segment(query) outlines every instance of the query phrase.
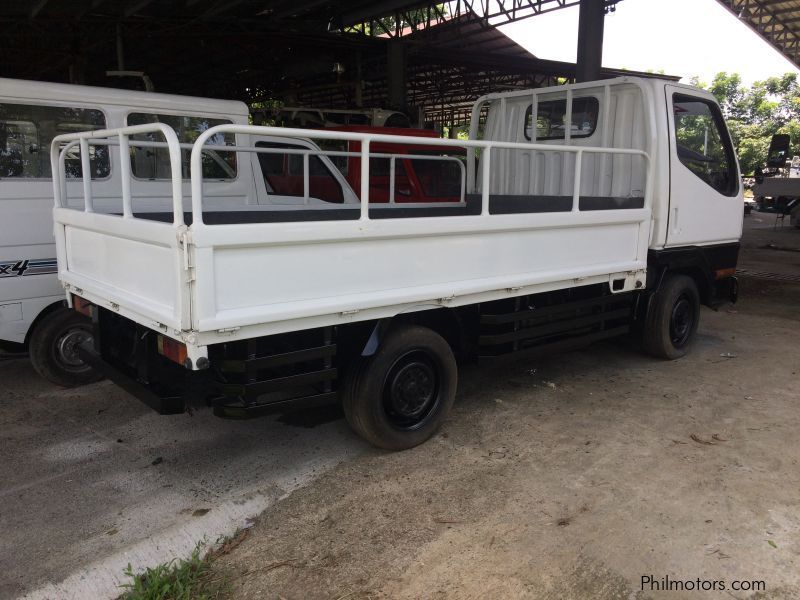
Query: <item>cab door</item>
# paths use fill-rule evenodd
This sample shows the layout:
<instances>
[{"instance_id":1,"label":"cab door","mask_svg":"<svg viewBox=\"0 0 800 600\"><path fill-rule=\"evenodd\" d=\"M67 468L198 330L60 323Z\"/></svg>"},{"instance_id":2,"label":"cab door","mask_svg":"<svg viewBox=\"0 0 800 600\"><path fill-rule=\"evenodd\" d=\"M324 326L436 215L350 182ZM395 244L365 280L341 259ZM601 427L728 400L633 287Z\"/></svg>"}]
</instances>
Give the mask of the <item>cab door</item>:
<instances>
[{"instance_id":1,"label":"cab door","mask_svg":"<svg viewBox=\"0 0 800 600\"><path fill-rule=\"evenodd\" d=\"M306 175L303 156L295 151L305 149L319 152L319 148L310 142L305 140L260 136L251 136L251 140L256 148L272 149L274 152L254 154L253 165L259 204L296 206L305 205L351 204L358 203L358 199L344 177L327 156L312 154L307 161L308 171ZM305 181L306 177L308 181L308 196L305 196ZM292 152L281 152L282 148Z\"/></svg>"},{"instance_id":2,"label":"cab door","mask_svg":"<svg viewBox=\"0 0 800 600\"><path fill-rule=\"evenodd\" d=\"M743 214L743 193L735 153L719 107L711 94L674 86L665 86L669 131L670 199L666 247L687 246L738 241L741 235Z\"/></svg>"}]
</instances>

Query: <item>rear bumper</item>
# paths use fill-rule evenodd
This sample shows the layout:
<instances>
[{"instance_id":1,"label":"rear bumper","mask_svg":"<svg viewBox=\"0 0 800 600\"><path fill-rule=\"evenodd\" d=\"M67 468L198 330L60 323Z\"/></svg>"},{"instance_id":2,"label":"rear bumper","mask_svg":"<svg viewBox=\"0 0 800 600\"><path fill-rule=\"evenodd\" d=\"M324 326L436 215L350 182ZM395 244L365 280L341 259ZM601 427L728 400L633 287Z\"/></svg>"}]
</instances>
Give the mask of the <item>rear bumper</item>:
<instances>
[{"instance_id":1,"label":"rear bumper","mask_svg":"<svg viewBox=\"0 0 800 600\"><path fill-rule=\"evenodd\" d=\"M123 389L137 398L160 414L166 415L171 414L179 414L186 411L186 402L182 396L160 396L146 385L134 379L119 369L106 362L94 348L90 342L86 342L76 348L80 357L94 369Z\"/></svg>"},{"instance_id":2,"label":"rear bumper","mask_svg":"<svg viewBox=\"0 0 800 600\"><path fill-rule=\"evenodd\" d=\"M337 346L319 332L292 334L262 343L270 352L259 353L258 340L249 340L211 348L211 367L204 370L192 371L165 358L157 350L157 333L105 309L93 310L94 341L81 345L78 351L83 360L105 376L160 414L176 414L197 408L212 407L216 416L240 419L275 413L284 413L303 408L333 403L337 400L335 381L338 372L334 364ZM315 339L306 339L310 335Z\"/></svg>"},{"instance_id":3,"label":"rear bumper","mask_svg":"<svg viewBox=\"0 0 800 600\"><path fill-rule=\"evenodd\" d=\"M92 346L90 341L78 347L79 356L94 369L161 415L180 414L187 411L190 404L184 396L160 396L150 386L137 380L105 361ZM220 403L212 403L214 414L219 417L233 419L244 419L295 411L301 409L328 405L336 402L337 395L334 391L300 398L296 398L265 404L243 405L239 403L225 404L220 397Z\"/></svg>"}]
</instances>

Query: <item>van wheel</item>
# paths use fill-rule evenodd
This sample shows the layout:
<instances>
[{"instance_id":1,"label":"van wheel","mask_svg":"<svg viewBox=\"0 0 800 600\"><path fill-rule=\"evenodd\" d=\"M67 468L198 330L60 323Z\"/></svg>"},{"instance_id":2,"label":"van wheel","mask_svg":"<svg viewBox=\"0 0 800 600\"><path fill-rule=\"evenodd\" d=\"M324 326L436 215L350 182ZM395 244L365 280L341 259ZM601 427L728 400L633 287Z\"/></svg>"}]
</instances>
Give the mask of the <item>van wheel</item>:
<instances>
[{"instance_id":1,"label":"van wheel","mask_svg":"<svg viewBox=\"0 0 800 600\"><path fill-rule=\"evenodd\" d=\"M457 366L450 345L439 335L426 327L405 325L390 330L373 356L358 359L352 364L343 381L341 396L346 419L356 433L375 446L389 450L403 450L422 444L437 431L449 413L454 401L457 384Z\"/></svg>"},{"instance_id":2,"label":"van wheel","mask_svg":"<svg viewBox=\"0 0 800 600\"><path fill-rule=\"evenodd\" d=\"M32 365L39 375L55 384L66 387L71 387L90 383L100 380L101 376L80 359L76 351L77 345L92 339L92 324L88 318L72 310L60 308L42 318L31 335L29 343L29 354Z\"/></svg>"},{"instance_id":3,"label":"van wheel","mask_svg":"<svg viewBox=\"0 0 800 600\"><path fill-rule=\"evenodd\" d=\"M684 356L693 340L699 323L700 307L699 292L693 279L684 275L670 275L664 280L660 289L654 297L645 321L643 335L643 343L645 351L652 356L673 360Z\"/></svg>"}]
</instances>

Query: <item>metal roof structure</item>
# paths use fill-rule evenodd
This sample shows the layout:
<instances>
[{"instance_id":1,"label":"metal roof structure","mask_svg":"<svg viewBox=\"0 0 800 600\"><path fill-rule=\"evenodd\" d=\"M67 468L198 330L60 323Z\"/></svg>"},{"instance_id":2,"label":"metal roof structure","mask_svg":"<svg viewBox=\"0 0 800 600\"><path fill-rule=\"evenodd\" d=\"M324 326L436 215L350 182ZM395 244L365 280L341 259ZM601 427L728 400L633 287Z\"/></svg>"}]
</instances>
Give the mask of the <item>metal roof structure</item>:
<instances>
[{"instance_id":1,"label":"metal roof structure","mask_svg":"<svg viewBox=\"0 0 800 600\"><path fill-rule=\"evenodd\" d=\"M560 81L575 79L575 65L571 63L539 59L512 40L494 26L474 14L466 14L426 27L404 32L403 39L409 46L407 85L409 104L424 107L427 120L457 124L468 122L471 105L476 98L487 93L556 85ZM363 59L359 67L366 83L361 92L365 104L377 106L386 104L386 67L385 50L379 49L378 44L384 44L395 36L379 36L371 40L377 45L370 59ZM353 101L353 86L331 81L326 85L318 81L306 88L301 87L285 91L292 95L292 103L308 106L343 106ZM625 74L647 76L652 74L614 69L603 69L602 76L611 77Z\"/></svg>"},{"instance_id":2,"label":"metal roof structure","mask_svg":"<svg viewBox=\"0 0 800 600\"><path fill-rule=\"evenodd\" d=\"M157 91L250 101L271 100L326 108L387 107L387 58L389 45L400 40L405 49L407 103L425 107L426 119L453 122L464 120L464 106L486 92L549 85L575 77L575 64L538 59L498 30L496 26L579 4L580 0L453 0L443 3L415 0L342 1L338 0L30 0L0 3L0 77L6 77L124 87L125 81L108 77L106 71L130 70L146 72ZM603 0L606 11L615 10L619 0ZM613 76L621 72L603 69L603 76Z\"/></svg>"},{"instance_id":3,"label":"metal roof structure","mask_svg":"<svg viewBox=\"0 0 800 600\"><path fill-rule=\"evenodd\" d=\"M745 23L792 62L800 68L800 1L796 0L717 0L724 6Z\"/></svg>"}]
</instances>

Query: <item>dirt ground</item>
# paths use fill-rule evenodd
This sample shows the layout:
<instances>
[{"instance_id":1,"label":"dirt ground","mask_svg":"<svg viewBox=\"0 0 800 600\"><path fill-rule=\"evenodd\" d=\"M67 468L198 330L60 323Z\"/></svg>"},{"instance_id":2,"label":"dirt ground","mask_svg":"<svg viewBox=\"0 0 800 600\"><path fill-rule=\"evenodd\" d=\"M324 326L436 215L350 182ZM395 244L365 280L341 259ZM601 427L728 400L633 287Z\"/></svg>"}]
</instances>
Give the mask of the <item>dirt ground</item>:
<instances>
[{"instance_id":1,"label":"dirt ground","mask_svg":"<svg viewBox=\"0 0 800 600\"><path fill-rule=\"evenodd\" d=\"M774 217L755 213L747 219L742 261L741 300L735 307L715 312L704 309L698 339L689 357L666 363L644 357L625 339L543 359L513 359L461 370L456 407L441 433L423 446L399 454L370 450L340 465L268 509L237 548L217 560L215 570L230 581L232 598L336 599L377 598L527 598L568 600L650 598L800 598L800 354L800 230L771 230ZM642 582L644 576L709 584L716 581L714 592L663 591ZM764 582L761 592L734 590L735 582Z\"/></svg>"}]
</instances>

